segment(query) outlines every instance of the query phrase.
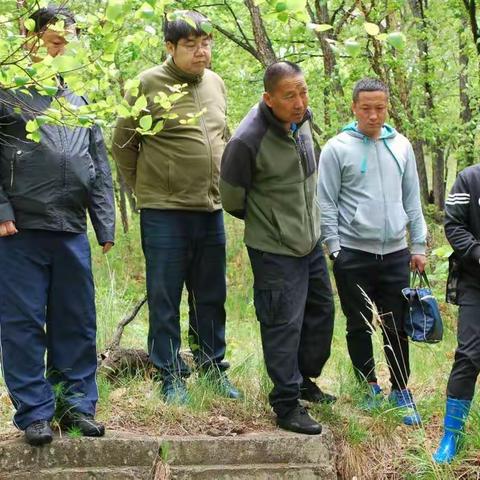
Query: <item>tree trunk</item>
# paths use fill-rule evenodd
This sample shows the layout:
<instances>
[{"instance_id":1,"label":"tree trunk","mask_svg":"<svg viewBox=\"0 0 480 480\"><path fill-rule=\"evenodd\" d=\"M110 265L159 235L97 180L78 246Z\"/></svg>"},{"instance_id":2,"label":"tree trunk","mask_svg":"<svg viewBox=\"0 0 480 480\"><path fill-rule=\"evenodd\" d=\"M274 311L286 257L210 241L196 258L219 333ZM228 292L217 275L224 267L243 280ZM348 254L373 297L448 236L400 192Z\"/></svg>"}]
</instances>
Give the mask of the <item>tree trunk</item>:
<instances>
[{"instance_id":1,"label":"tree trunk","mask_svg":"<svg viewBox=\"0 0 480 480\"><path fill-rule=\"evenodd\" d=\"M412 141L412 145L416 160L417 169L420 187L420 191L422 200L424 204L427 204L429 201L428 180L424 152L424 144L423 140L417 139Z\"/></svg>"},{"instance_id":2,"label":"tree trunk","mask_svg":"<svg viewBox=\"0 0 480 480\"><path fill-rule=\"evenodd\" d=\"M433 189L434 203L440 210L444 210L445 194L445 154L443 146L437 146L433 148L433 160L432 164L433 174Z\"/></svg>"},{"instance_id":3,"label":"tree trunk","mask_svg":"<svg viewBox=\"0 0 480 480\"><path fill-rule=\"evenodd\" d=\"M461 107L460 118L464 126L463 130L461 150L463 151L462 157L458 163L457 170L463 169L468 166L473 165L474 161L475 127L472 121L473 116L468 91L468 75L469 57L465 50L466 46L462 36L462 32L460 32L459 39L459 63L460 67L459 78L459 92ZM465 18L462 18L462 26L467 29L467 22Z\"/></svg>"},{"instance_id":4,"label":"tree trunk","mask_svg":"<svg viewBox=\"0 0 480 480\"><path fill-rule=\"evenodd\" d=\"M126 197L126 184L117 166L117 175L118 195L118 201L122 224L124 233L128 233L129 229L129 221L127 208Z\"/></svg>"},{"instance_id":5,"label":"tree trunk","mask_svg":"<svg viewBox=\"0 0 480 480\"><path fill-rule=\"evenodd\" d=\"M244 0L244 2L249 11L252 27L253 34L259 57L259 59L263 66L266 67L277 61L277 58L265 28L259 7L255 4L254 0Z\"/></svg>"}]
</instances>

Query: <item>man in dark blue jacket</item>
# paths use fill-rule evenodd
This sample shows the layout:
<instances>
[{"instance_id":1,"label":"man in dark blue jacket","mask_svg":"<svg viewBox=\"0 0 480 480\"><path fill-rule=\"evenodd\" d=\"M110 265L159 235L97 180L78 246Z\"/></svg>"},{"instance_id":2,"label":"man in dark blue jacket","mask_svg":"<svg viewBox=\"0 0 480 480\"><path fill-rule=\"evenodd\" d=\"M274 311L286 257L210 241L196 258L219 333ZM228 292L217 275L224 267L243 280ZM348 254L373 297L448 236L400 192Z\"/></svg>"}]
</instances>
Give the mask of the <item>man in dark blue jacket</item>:
<instances>
[{"instance_id":1,"label":"man in dark blue jacket","mask_svg":"<svg viewBox=\"0 0 480 480\"><path fill-rule=\"evenodd\" d=\"M27 442L33 445L41 445L52 441L50 422L55 412L54 390L61 393L57 406L60 410L62 427L76 427L86 436L102 436L105 428L94 420L95 408L98 397L96 382L96 320L90 248L86 233L86 213L87 209L104 254L113 246L115 217L111 174L101 132L96 126L89 129L47 125L41 127L41 140L37 144L26 139L26 123L40 114L61 96L72 105L85 105L85 99L75 95L60 80L55 97L42 96L32 88L27 93L0 89L0 349L4 378L15 410L14 424L24 432ZM74 18L64 8L48 7L33 13L36 34L51 57L62 54L67 42L63 33L50 26L62 20L67 31L74 28Z\"/></svg>"},{"instance_id":2,"label":"man in dark blue jacket","mask_svg":"<svg viewBox=\"0 0 480 480\"><path fill-rule=\"evenodd\" d=\"M480 372L480 169L480 165L474 165L462 171L456 180L445 205L445 234L454 251L449 260L449 276L447 288L447 302L459 305L458 326L457 332L458 342L454 361L447 386L446 412L444 422L444 435L434 457L436 463L448 463L453 459L457 452L473 397L477 378Z\"/></svg>"}]
</instances>

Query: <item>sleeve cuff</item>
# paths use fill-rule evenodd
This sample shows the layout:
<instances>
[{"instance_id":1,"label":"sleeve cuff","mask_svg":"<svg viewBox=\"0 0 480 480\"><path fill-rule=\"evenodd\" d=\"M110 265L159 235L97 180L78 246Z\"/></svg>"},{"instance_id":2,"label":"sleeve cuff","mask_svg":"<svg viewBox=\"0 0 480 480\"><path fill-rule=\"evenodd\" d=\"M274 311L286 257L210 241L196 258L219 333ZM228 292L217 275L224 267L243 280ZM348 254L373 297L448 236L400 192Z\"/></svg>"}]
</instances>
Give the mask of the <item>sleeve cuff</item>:
<instances>
[{"instance_id":1,"label":"sleeve cuff","mask_svg":"<svg viewBox=\"0 0 480 480\"><path fill-rule=\"evenodd\" d=\"M340 242L338 237L335 238L327 239L325 242L326 245L328 250L328 253L331 254L334 252L338 251L341 249Z\"/></svg>"},{"instance_id":2,"label":"sleeve cuff","mask_svg":"<svg viewBox=\"0 0 480 480\"><path fill-rule=\"evenodd\" d=\"M8 202L3 205L0 206L0 223L3 223L9 221L15 221L15 217L13 209L10 204Z\"/></svg>"},{"instance_id":3,"label":"sleeve cuff","mask_svg":"<svg viewBox=\"0 0 480 480\"><path fill-rule=\"evenodd\" d=\"M471 256L476 263L480 262L480 245L476 245L471 251Z\"/></svg>"},{"instance_id":4,"label":"sleeve cuff","mask_svg":"<svg viewBox=\"0 0 480 480\"><path fill-rule=\"evenodd\" d=\"M411 247L411 254L414 255L426 255L426 245L424 244L413 244Z\"/></svg>"}]
</instances>

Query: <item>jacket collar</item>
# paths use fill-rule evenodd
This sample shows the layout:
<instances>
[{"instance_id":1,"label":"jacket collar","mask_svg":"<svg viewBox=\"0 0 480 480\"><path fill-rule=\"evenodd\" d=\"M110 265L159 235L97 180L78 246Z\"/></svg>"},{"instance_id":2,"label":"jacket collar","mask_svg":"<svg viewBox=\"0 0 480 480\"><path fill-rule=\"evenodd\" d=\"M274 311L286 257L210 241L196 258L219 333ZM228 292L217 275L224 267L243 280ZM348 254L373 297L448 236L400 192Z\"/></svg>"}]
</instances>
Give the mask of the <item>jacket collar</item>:
<instances>
[{"instance_id":1,"label":"jacket collar","mask_svg":"<svg viewBox=\"0 0 480 480\"><path fill-rule=\"evenodd\" d=\"M178 81L184 83L194 84L199 83L202 79L204 75L191 74L184 71L179 68L174 62L173 57L169 56L164 64L166 69L173 78Z\"/></svg>"},{"instance_id":2,"label":"jacket collar","mask_svg":"<svg viewBox=\"0 0 480 480\"><path fill-rule=\"evenodd\" d=\"M284 136L288 135L289 132L286 131L282 122L276 118L271 109L266 104L262 99L259 104L259 108L261 112L264 116L268 122L276 132L276 133ZM305 122L310 120L312 116L310 108L308 108L302 120L295 126L297 131Z\"/></svg>"}]
</instances>

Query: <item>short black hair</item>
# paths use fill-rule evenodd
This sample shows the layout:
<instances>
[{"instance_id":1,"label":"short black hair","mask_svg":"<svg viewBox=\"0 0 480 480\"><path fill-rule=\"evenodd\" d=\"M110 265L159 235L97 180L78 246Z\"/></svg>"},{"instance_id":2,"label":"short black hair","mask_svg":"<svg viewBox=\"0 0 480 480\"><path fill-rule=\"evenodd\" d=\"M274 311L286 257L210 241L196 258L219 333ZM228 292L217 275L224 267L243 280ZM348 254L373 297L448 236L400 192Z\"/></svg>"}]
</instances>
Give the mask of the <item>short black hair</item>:
<instances>
[{"instance_id":1,"label":"short black hair","mask_svg":"<svg viewBox=\"0 0 480 480\"><path fill-rule=\"evenodd\" d=\"M34 32L37 33L43 32L49 26L54 24L59 21L63 21L65 27L70 27L76 23L73 14L66 8L62 6L57 6L52 4L47 7L42 8L34 12L29 18L34 20L35 24Z\"/></svg>"},{"instance_id":2,"label":"short black hair","mask_svg":"<svg viewBox=\"0 0 480 480\"><path fill-rule=\"evenodd\" d=\"M389 94L389 90L386 84L382 81L376 78L371 78L367 77L358 81L355 85L353 89L353 95L352 93L353 102L357 102L361 92L366 92L381 91L385 93L388 98Z\"/></svg>"},{"instance_id":3,"label":"short black hair","mask_svg":"<svg viewBox=\"0 0 480 480\"><path fill-rule=\"evenodd\" d=\"M168 15L167 13L164 24L164 41L176 45L180 39L187 39L191 36L198 37L205 35L211 38L211 34L206 32L202 27L204 24L208 24L210 23L208 18L199 12L183 10L178 10ZM192 20L190 22L184 19Z\"/></svg>"},{"instance_id":4,"label":"short black hair","mask_svg":"<svg viewBox=\"0 0 480 480\"><path fill-rule=\"evenodd\" d=\"M269 65L265 71L263 80L264 86L265 91L271 93L275 88L279 81L286 77L301 75L303 75L301 68L297 64L287 61L276 62Z\"/></svg>"}]
</instances>

